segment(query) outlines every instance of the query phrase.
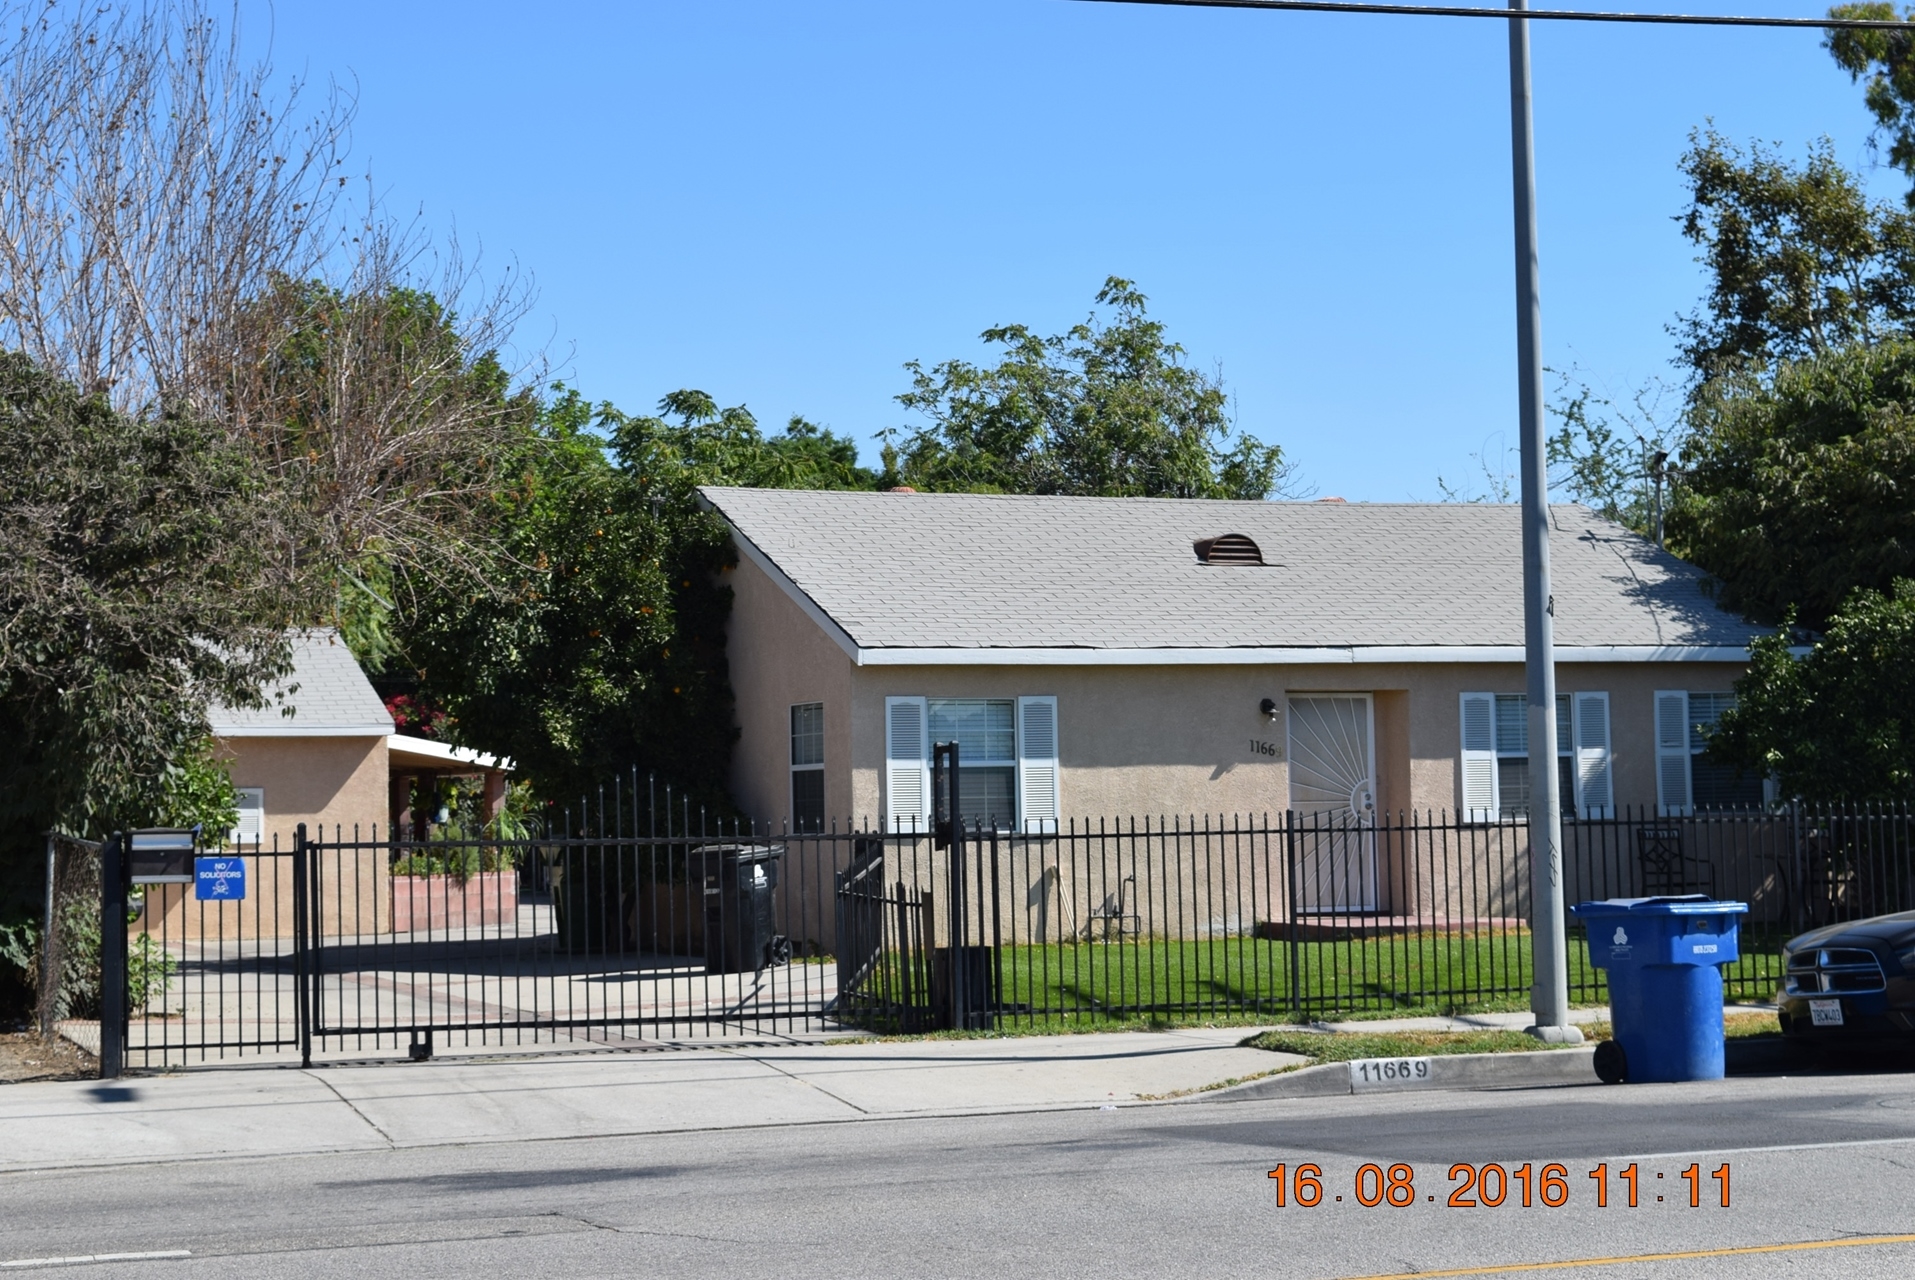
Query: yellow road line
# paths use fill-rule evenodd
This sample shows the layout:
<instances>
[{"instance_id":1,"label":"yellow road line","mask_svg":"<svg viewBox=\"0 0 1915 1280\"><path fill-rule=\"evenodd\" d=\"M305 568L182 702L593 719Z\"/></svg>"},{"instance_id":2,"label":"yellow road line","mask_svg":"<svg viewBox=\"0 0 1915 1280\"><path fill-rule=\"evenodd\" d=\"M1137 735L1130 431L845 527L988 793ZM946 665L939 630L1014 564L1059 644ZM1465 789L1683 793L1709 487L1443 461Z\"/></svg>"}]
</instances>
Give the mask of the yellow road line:
<instances>
[{"instance_id":1,"label":"yellow road line","mask_svg":"<svg viewBox=\"0 0 1915 1280\"><path fill-rule=\"evenodd\" d=\"M1612 1265L1856 1247L1915 1243L1915 1233L1714 1249L1484 1266L1454 1269L1407 1272L1345 1278L1349 1280L1430 1280L1434 1277L1482 1276Z\"/></svg>"}]
</instances>

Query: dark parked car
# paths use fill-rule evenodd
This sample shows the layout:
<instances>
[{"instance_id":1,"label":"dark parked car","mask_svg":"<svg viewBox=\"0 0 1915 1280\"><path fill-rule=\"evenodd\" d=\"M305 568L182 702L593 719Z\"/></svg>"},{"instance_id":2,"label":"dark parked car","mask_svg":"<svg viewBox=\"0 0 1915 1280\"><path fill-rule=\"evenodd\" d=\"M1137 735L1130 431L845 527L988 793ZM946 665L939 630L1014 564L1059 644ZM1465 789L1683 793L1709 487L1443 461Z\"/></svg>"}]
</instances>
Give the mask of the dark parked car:
<instances>
[{"instance_id":1,"label":"dark parked car","mask_svg":"<svg viewBox=\"0 0 1915 1280\"><path fill-rule=\"evenodd\" d=\"M1915 1044L1915 912L1904 912L1819 928L1793 938L1784 947L1786 978L1777 998L1781 1027L1792 1042L1809 1045Z\"/></svg>"}]
</instances>

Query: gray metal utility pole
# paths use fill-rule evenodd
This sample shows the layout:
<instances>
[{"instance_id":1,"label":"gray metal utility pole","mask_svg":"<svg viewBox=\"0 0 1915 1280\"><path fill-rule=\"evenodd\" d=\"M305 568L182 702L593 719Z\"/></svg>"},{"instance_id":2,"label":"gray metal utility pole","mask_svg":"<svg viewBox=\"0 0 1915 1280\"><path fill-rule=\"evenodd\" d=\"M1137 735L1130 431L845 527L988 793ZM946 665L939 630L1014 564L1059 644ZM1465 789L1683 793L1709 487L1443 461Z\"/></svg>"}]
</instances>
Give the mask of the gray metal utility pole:
<instances>
[{"instance_id":1,"label":"gray metal utility pole","mask_svg":"<svg viewBox=\"0 0 1915 1280\"><path fill-rule=\"evenodd\" d=\"M1557 729L1543 383L1528 24L1527 18L1512 18L1509 33L1518 352L1522 533L1530 791L1529 828L1532 852L1533 1035L1549 1043L1581 1042L1581 1033L1568 1023L1567 950L1561 847L1561 813L1557 766ZM1525 11L1525 0L1508 0L1513 14Z\"/></svg>"}]
</instances>

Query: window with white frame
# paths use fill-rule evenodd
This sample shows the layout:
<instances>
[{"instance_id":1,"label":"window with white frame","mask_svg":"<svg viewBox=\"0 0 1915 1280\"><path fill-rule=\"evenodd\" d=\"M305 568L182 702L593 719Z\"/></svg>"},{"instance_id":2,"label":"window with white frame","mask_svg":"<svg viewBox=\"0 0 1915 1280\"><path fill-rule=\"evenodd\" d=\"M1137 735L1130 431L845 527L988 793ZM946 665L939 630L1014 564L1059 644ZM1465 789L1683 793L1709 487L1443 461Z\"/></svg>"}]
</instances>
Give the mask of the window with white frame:
<instances>
[{"instance_id":1,"label":"window with white frame","mask_svg":"<svg viewBox=\"0 0 1915 1280\"><path fill-rule=\"evenodd\" d=\"M823 831L825 816L824 734L824 708L822 703L793 704L790 709L790 742L791 810L793 830L803 834Z\"/></svg>"},{"instance_id":2,"label":"window with white frame","mask_svg":"<svg viewBox=\"0 0 1915 1280\"><path fill-rule=\"evenodd\" d=\"M1461 694L1462 806L1469 821L1483 821L1528 814L1531 794L1526 694ZM1557 695L1557 757L1559 802L1563 816L1605 817L1613 815L1608 693L1591 691Z\"/></svg>"},{"instance_id":3,"label":"window with white frame","mask_svg":"<svg viewBox=\"0 0 1915 1280\"><path fill-rule=\"evenodd\" d=\"M933 743L957 742L960 760L959 797L960 816L967 822L1032 832L1055 831L1059 809L1058 728L1055 696L952 698L896 696L886 698L886 816L893 830L925 830L930 820L930 758Z\"/></svg>"},{"instance_id":4,"label":"window with white frame","mask_svg":"<svg viewBox=\"0 0 1915 1280\"><path fill-rule=\"evenodd\" d=\"M228 837L228 842L235 846L256 846L263 841L265 808L263 787L240 787L236 789L237 799L237 820Z\"/></svg>"},{"instance_id":5,"label":"window with white frame","mask_svg":"<svg viewBox=\"0 0 1915 1280\"><path fill-rule=\"evenodd\" d=\"M1528 814L1531 798L1526 694L1498 694L1495 708L1498 794L1498 813L1506 818ZM1559 694L1557 698L1557 741L1558 791L1563 817L1574 816L1574 792L1571 701L1569 695Z\"/></svg>"},{"instance_id":6,"label":"window with white frame","mask_svg":"<svg viewBox=\"0 0 1915 1280\"><path fill-rule=\"evenodd\" d=\"M1655 694L1658 792L1659 810L1666 815L1678 815L1702 809L1759 809L1764 799L1764 778L1711 758L1707 742L1722 714L1736 704L1733 692L1660 691Z\"/></svg>"}]
</instances>

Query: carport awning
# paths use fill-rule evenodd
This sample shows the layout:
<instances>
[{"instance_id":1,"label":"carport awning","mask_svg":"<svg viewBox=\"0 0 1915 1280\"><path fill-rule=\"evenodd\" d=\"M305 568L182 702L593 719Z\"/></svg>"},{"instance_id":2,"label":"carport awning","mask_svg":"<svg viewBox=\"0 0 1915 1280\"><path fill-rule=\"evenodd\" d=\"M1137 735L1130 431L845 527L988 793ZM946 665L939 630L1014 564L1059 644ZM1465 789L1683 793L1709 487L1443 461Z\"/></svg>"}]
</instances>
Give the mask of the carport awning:
<instances>
[{"instance_id":1,"label":"carport awning","mask_svg":"<svg viewBox=\"0 0 1915 1280\"><path fill-rule=\"evenodd\" d=\"M494 756L428 739L402 734L387 735L389 773L403 773L411 771L449 773L512 772L514 763Z\"/></svg>"}]
</instances>

